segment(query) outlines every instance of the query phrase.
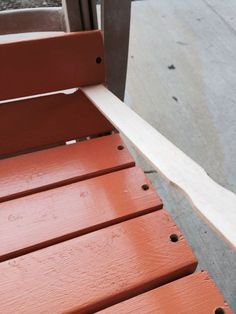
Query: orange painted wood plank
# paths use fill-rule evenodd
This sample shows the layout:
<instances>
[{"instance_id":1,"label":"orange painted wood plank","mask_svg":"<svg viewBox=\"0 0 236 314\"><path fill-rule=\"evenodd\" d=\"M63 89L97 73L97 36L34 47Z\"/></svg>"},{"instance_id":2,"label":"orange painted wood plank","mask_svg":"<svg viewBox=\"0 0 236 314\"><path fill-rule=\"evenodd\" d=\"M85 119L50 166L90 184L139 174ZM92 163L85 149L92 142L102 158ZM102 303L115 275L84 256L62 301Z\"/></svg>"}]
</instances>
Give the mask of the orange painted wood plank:
<instances>
[{"instance_id":1,"label":"orange painted wood plank","mask_svg":"<svg viewBox=\"0 0 236 314\"><path fill-rule=\"evenodd\" d=\"M53 187L63 185L67 183L78 181L117 170L133 166L135 164L131 155L118 134L115 134L69 145L66 145L41 151L0 160L0 202L47 189ZM120 146L124 147L121 151Z\"/></svg>"},{"instance_id":2,"label":"orange painted wood plank","mask_svg":"<svg viewBox=\"0 0 236 314\"><path fill-rule=\"evenodd\" d=\"M67 141L83 137L100 134L107 133L115 129L112 125L95 107L81 91L78 91L70 95L59 94L6 103L0 105L0 156L4 157L13 154L35 150L52 145L64 144Z\"/></svg>"},{"instance_id":3,"label":"orange painted wood plank","mask_svg":"<svg viewBox=\"0 0 236 314\"><path fill-rule=\"evenodd\" d=\"M156 192L143 173L141 169L134 167L95 178L65 186L0 204L0 236L1 240L0 251L0 261L15 257L61 241L93 231L106 226L162 208L162 203ZM141 188L145 184L149 186L148 191Z\"/></svg>"},{"instance_id":4,"label":"orange painted wood plank","mask_svg":"<svg viewBox=\"0 0 236 314\"><path fill-rule=\"evenodd\" d=\"M203 272L199 273L195 273L170 283L156 289L152 290L99 312L99 314L132 314L140 313L145 314L156 313L171 314L175 313L180 314L233 314L233 312L225 301L223 296L218 289L213 281L209 276L207 272Z\"/></svg>"},{"instance_id":5,"label":"orange painted wood plank","mask_svg":"<svg viewBox=\"0 0 236 314\"><path fill-rule=\"evenodd\" d=\"M5 314L12 313L89 313L100 310L131 297L191 273L195 270L197 262L190 248L171 218L164 209L157 211L90 233L8 261L0 263L0 272L1 276L0 285L0 312ZM169 239L171 234L176 234L179 238L178 242L173 242ZM107 195L104 189L103 194Z\"/></svg>"},{"instance_id":6,"label":"orange painted wood plank","mask_svg":"<svg viewBox=\"0 0 236 314\"><path fill-rule=\"evenodd\" d=\"M1 83L0 88L0 100L9 99L38 94L82 86L98 84L105 81L104 53L102 36L101 31L92 31L72 33L62 35L48 38L25 40L14 42L0 44L0 79Z\"/></svg>"}]
</instances>

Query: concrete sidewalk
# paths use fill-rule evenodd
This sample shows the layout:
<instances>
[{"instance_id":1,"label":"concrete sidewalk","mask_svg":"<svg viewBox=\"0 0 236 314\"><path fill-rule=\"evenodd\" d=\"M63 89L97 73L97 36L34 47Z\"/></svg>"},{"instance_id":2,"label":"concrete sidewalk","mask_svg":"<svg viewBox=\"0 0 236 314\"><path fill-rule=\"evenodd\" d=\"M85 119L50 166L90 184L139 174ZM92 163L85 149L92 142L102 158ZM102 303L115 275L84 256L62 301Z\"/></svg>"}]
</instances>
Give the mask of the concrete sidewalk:
<instances>
[{"instance_id":1,"label":"concrete sidewalk","mask_svg":"<svg viewBox=\"0 0 236 314\"><path fill-rule=\"evenodd\" d=\"M202 166L213 179L225 187L236 193L236 90L234 86L236 79L236 2L232 0L223 1L219 0L188 0L184 1L166 0L149 0L145 1L132 2L132 12L129 61L125 102L166 137ZM152 180L163 200L176 222L180 226L193 248L199 260L200 269L207 269L215 280L236 313L236 253L229 248L194 212L189 201L174 187L167 184L155 173L147 174ZM153 171L136 153L136 158L145 170Z\"/></svg>"}]
</instances>

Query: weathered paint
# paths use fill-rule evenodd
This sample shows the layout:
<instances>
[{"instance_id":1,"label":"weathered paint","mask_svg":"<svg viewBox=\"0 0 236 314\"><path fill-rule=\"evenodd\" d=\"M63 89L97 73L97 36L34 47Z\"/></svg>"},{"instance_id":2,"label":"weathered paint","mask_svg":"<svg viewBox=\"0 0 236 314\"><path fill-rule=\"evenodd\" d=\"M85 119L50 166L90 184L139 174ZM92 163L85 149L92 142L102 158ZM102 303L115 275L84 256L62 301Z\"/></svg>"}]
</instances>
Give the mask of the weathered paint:
<instances>
[{"instance_id":1,"label":"weathered paint","mask_svg":"<svg viewBox=\"0 0 236 314\"><path fill-rule=\"evenodd\" d=\"M5 314L12 313L86 313L102 309L113 304L191 273L195 270L197 262L190 248L171 218L164 209L105 228L49 247L11 260L0 263L0 272L1 276L0 285L0 311ZM170 234L179 234L179 242L170 241ZM103 189L104 196L107 191Z\"/></svg>"},{"instance_id":2,"label":"weathered paint","mask_svg":"<svg viewBox=\"0 0 236 314\"><path fill-rule=\"evenodd\" d=\"M147 213L162 208L162 203L154 189L146 178L141 169L134 167L102 176L47 191L0 204L0 236L1 240L0 251L0 261L15 257L77 236ZM148 183L149 189L143 191L142 186Z\"/></svg>"},{"instance_id":3,"label":"weathered paint","mask_svg":"<svg viewBox=\"0 0 236 314\"><path fill-rule=\"evenodd\" d=\"M215 285L213 281L209 276L207 272L203 272L190 275L165 285L156 289L152 290L133 298L103 310L98 314L135 314L139 313L146 314L154 313L173 314L173 313L180 314L213 314L218 313L233 314L233 312L225 301L223 296ZM222 312L219 311L221 307ZM217 308L219 312L216 311Z\"/></svg>"},{"instance_id":4,"label":"weathered paint","mask_svg":"<svg viewBox=\"0 0 236 314\"><path fill-rule=\"evenodd\" d=\"M0 160L0 202L3 201L45 190L49 188L56 187L64 184L82 180L117 170L134 166L134 161L118 133L113 135L105 136L69 145L65 145L36 152L29 154L24 154L16 157ZM123 146L123 150L118 149L120 145Z\"/></svg>"}]
</instances>

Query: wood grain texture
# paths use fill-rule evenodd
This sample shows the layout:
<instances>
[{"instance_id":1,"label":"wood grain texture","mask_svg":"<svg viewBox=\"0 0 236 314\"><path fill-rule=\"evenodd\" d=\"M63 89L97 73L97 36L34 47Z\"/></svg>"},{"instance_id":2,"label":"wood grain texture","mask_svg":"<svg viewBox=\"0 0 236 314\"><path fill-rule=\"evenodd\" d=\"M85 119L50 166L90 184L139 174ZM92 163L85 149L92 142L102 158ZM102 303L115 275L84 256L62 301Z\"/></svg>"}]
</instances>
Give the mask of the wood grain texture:
<instances>
[{"instance_id":1,"label":"wood grain texture","mask_svg":"<svg viewBox=\"0 0 236 314\"><path fill-rule=\"evenodd\" d=\"M65 145L15 157L0 160L0 184L1 188L0 193L0 202L1 202L48 189L70 183L83 180L117 170L134 166L135 164L131 155L118 134L114 134L69 145ZM123 146L123 150L118 150L119 146Z\"/></svg>"},{"instance_id":2,"label":"wood grain texture","mask_svg":"<svg viewBox=\"0 0 236 314\"><path fill-rule=\"evenodd\" d=\"M105 81L105 76L103 42L101 32L97 31L91 31L65 34L55 37L21 41L9 43L2 43L0 46L0 79L1 83L0 88L0 100L10 99L39 94L81 86L101 83ZM97 57L101 58L101 63L96 62Z\"/></svg>"},{"instance_id":3,"label":"wood grain texture","mask_svg":"<svg viewBox=\"0 0 236 314\"><path fill-rule=\"evenodd\" d=\"M193 272L196 267L196 260L190 248L171 218L165 210L159 210L83 236L7 261L0 263L0 296L0 311L5 314L12 313L91 313L156 287ZM179 235L179 241L174 243L169 238L172 233Z\"/></svg>"},{"instance_id":4,"label":"wood grain texture","mask_svg":"<svg viewBox=\"0 0 236 314\"><path fill-rule=\"evenodd\" d=\"M62 8L54 7L46 8L42 8L24 9L18 9L3 11L0 12L0 35L33 32L61 31L65 31L65 28Z\"/></svg>"},{"instance_id":5,"label":"wood grain texture","mask_svg":"<svg viewBox=\"0 0 236 314\"><path fill-rule=\"evenodd\" d=\"M179 149L133 111L110 92L102 85L87 87L82 89L84 92L103 114L124 134L163 177L176 186L187 195L196 210L210 225L220 235L234 248L236 248L236 230L235 226L236 216L236 195L213 181L201 167Z\"/></svg>"},{"instance_id":6,"label":"wood grain texture","mask_svg":"<svg viewBox=\"0 0 236 314\"><path fill-rule=\"evenodd\" d=\"M55 243L99 229L112 224L162 208L162 203L154 189L146 178L141 169L134 167L95 178L76 183L18 199L0 204L0 236L1 240L0 253L0 261L15 257ZM146 190L142 189L142 184L148 184L150 189Z\"/></svg>"},{"instance_id":7,"label":"wood grain texture","mask_svg":"<svg viewBox=\"0 0 236 314\"><path fill-rule=\"evenodd\" d=\"M0 104L0 155L4 156L21 152L28 151L50 145L63 144L67 141L82 137L110 132L114 128L107 120L82 93L79 91L69 95L59 94L8 103Z\"/></svg>"},{"instance_id":8,"label":"wood grain texture","mask_svg":"<svg viewBox=\"0 0 236 314\"><path fill-rule=\"evenodd\" d=\"M171 314L175 313L182 314L214 314L216 309L222 308L225 314L233 314L233 313L229 306L224 301L224 297L217 288L212 280L206 272L201 272L190 275L165 285L118 304L99 312L99 314L130 314L143 313L141 314L156 313Z\"/></svg>"},{"instance_id":9,"label":"wood grain texture","mask_svg":"<svg viewBox=\"0 0 236 314\"><path fill-rule=\"evenodd\" d=\"M101 0L101 24L104 35L104 44L106 57L107 73L107 85L109 90L110 90L118 97L122 100L124 99L126 80L129 43L130 24L131 4L131 0Z\"/></svg>"},{"instance_id":10,"label":"wood grain texture","mask_svg":"<svg viewBox=\"0 0 236 314\"><path fill-rule=\"evenodd\" d=\"M62 8L64 12L64 15L66 27L67 32L71 32L83 30L89 30L98 28L97 25L97 18L96 5L97 1L95 0L85 0L87 1L81 0L62 0Z\"/></svg>"}]
</instances>

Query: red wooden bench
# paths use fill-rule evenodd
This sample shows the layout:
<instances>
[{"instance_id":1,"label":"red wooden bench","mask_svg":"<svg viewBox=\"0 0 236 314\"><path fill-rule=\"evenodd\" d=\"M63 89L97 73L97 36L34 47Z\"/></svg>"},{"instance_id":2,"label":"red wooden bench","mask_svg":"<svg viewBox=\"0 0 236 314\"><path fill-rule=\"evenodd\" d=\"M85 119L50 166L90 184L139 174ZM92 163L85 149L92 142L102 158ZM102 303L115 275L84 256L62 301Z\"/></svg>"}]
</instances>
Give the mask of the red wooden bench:
<instances>
[{"instance_id":1,"label":"red wooden bench","mask_svg":"<svg viewBox=\"0 0 236 314\"><path fill-rule=\"evenodd\" d=\"M82 91L77 91L68 95L61 93L33 98L7 101L0 104L0 185L0 233L1 237L0 256L0 313L92 313L98 311L105 313L212 313L219 314L232 312L214 283L204 271L193 274L197 265L197 260L183 235L165 209L160 198L140 168L136 167L133 159L115 127L104 117ZM0 100L6 100L105 82L105 70L102 37L100 31L92 31L34 40L0 44L1 71ZM74 140L74 145L66 143Z\"/></svg>"}]
</instances>

